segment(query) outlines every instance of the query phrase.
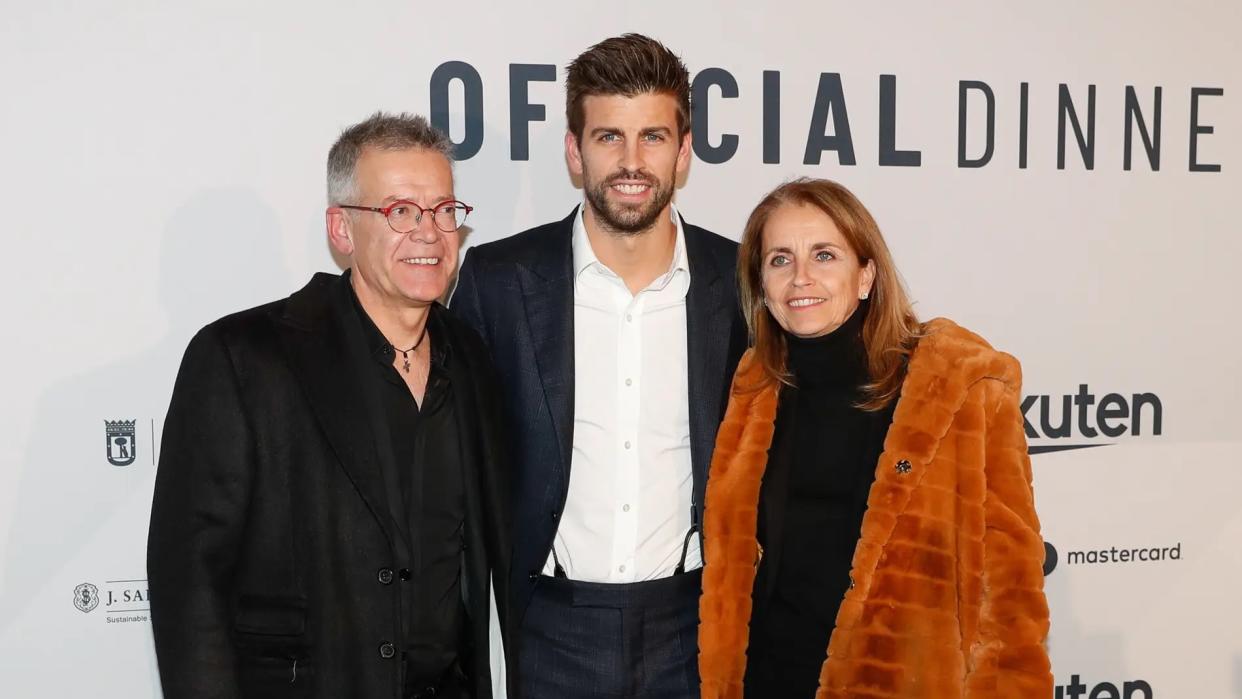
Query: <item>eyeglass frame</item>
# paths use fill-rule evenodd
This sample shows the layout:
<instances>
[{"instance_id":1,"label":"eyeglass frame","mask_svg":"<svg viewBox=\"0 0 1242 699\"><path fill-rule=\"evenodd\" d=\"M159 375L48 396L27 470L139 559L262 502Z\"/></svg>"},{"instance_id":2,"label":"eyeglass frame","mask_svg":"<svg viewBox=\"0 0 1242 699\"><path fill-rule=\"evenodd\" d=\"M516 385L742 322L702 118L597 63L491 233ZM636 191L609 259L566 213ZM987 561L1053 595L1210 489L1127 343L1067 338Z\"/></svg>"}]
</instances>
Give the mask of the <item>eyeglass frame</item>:
<instances>
[{"instance_id":1,"label":"eyeglass frame","mask_svg":"<svg viewBox=\"0 0 1242 699\"><path fill-rule=\"evenodd\" d=\"M399 199L384 207L372 207L357 205L338 204L336 208L374 212L382 214L392 231L400 235L408 235L416 230L420 224L425 213L432 213L432 222L436 229L445 233L453 233L460 230L461 224L450 230L446 230L437 223L435 216L435 210L447 204L456 204L464 207L465 213L463 220L473 211L473 207L459 200L453 199L444 200L429 208L424 208L411 200ZM414 220L414 225L409 231L400 231L395 228L389 218L392 210L400 205L406 205L419 211Z\"/></svg>"}]
</instances>

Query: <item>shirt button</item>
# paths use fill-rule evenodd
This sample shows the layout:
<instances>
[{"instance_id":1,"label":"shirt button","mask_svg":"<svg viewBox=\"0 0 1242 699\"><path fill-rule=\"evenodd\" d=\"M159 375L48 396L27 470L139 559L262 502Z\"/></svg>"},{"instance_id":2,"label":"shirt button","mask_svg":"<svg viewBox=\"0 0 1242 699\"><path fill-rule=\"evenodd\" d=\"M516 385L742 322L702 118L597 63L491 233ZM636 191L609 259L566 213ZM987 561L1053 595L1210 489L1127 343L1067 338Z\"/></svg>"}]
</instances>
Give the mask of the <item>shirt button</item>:
<instances>
[{"instance_id":1,"label":"shirt button","mask_svg":"<svg viewBox=\"0 0 1242 699\"><path fill-rule=\"evenodd\" d=\"M627 386L631 386L632 384L632 379L628 378L626 378L625 381L625 385Z\"/></svg>"},{"instance_id":2,"label":"shirt button","mask_svg":"<svg viewBox=\"0 0 1242 699\"><path fill-rule=\"evenodd\" d=\"M392 583L394 578L393 570L385 567L378 570L377 577L378 582L383 585L388 585Z\"/></svg>"},{"instance_id":3,"label":"shirt button","mask_svg":"<svg viewBox=\"0 0 1242 699\"><path fill-rule=\"evenodd\" d=\"M626 566L624 565L620 565L619 568L619 572L624 573L626 569Z\"/></svg>"},{"instance_id":4,"label":"shirt button","mask_svg":"<svg viewBox=\"0 0 1242 699\"><path fill-rule=\"evenodd\" d=\"M624 448L628 450L629 449L631 448L631 442L627 440L627 441L624 442Z\"/></svg>"},{"instance_id":5,"label":"shirt button","mask_svg":"<svg viewBox=\"0 0 1242 699\"><path fill-rule=\"evenodd\" d=\"M395 646L389 642L383 642L379 647L379 654L382 659L390 659L394 657L396 653Z\"/></svg>"},{"instance_id":6,"label":"shirt button","mask_svg":"<svg viewBox=\"0 0 1242 699\"><path fill-rule=\"evenodd\" d=\"M630 510L630 505L628 504L624 504L622 508L623 512L629 512Z\"/></svg>"},{"instance_id":7,"label":"shirt button","mask_svg":"<svg viewBox=\"0 0 1242 699\"><path fill-rule=\"evenodd\" d=\"M632 322L632 314L627 313L626 316L626 321L628 322Z\"/></svg>"}]
</instances>

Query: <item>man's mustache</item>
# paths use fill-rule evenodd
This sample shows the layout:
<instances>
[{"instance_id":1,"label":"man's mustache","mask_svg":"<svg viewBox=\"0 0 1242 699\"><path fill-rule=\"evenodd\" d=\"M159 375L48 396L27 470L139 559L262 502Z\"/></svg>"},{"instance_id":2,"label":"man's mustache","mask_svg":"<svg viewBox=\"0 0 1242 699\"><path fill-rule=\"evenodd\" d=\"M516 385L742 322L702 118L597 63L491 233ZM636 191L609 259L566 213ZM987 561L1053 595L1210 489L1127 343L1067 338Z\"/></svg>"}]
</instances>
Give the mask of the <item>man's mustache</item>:
<instances>
[{"instance_id":1,"label":"man's mustache","mask_svg":"<svg viewBox=\"0 0 1242 699\"><path fill-rule=\"evenodd\" d=\"M623 170L611 176L606 180L605 184L609 185L614 184L620 181L637 182L641 182L651 186L655 186L656 182L655 178L643 171L625 171Z\"/></svg>"}]
</instances>

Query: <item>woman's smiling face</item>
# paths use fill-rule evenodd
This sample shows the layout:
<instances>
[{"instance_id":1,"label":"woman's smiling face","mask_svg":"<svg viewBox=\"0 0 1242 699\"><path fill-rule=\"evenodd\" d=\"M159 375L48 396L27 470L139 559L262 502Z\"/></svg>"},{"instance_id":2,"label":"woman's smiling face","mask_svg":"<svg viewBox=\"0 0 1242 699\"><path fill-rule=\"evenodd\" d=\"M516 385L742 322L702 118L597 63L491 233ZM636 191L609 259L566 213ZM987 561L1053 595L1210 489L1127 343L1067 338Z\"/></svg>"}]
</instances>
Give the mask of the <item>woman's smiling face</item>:
<instances>
[{"instance_id":1,"label":"woman's smiling face","mask_svg":"<svg viewBox=\"0 0 1242 699\"><path fill-rule=\"evenodd\" d=\"M826 335L839 327L853 314L861 299L870 293L875 274L874 262L868 261L863 264L831 217L815 206L804 204L784 204L771 213L763 230L762 279L767 308L781 328L798 337L811 338Z\"/></svg>"}]
</instances>

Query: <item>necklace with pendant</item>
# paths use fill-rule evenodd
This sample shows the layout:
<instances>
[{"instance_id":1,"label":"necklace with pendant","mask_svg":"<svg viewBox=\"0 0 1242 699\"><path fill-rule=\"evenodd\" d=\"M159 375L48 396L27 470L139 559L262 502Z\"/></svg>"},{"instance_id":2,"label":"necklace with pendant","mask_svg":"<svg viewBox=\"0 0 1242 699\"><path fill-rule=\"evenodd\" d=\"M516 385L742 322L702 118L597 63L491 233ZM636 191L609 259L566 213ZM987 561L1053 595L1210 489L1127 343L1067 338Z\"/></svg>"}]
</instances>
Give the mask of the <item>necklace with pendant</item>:
<instances>
[{"instance_id":1,"label":"necklace with pendant","mask_svg":"<svg viewBox=\"0 0 1242 699\"><path fill-rule=\"evenodd\" d=\"M427 325L424 323L424 327L417 341L409 349L401 349L393 346L393 350L400 352L403 356L403 371L408 374L410 370L410 363L408 355L411 352L417 350L424 340L427 333Z\"/></svg>"}]
</instances>

